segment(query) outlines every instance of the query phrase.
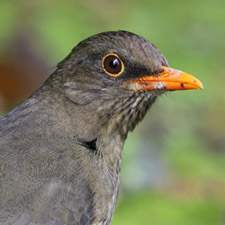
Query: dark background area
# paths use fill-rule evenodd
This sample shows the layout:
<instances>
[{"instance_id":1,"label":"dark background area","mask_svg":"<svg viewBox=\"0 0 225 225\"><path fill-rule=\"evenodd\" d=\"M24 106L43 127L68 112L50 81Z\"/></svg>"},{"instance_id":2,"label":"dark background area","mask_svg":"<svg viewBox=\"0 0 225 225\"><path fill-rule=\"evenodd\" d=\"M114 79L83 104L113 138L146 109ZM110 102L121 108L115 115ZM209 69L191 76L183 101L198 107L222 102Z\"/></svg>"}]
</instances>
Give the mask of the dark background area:
<instances>
[{"instance_id":1,"label":"dark background area","mask_svg":"<svg viewBox=\"0 0 225 225\"><path fill-rule=\"evenodd\" d=\"M5 114L29 96L33 91L37 89L54 70L57 63L68 55L72 48L80 41L89 36L103 31L116 30L127 30L141 35L154 43L166 56L171 67L179 69L194 75L201 80L204 86L204 90L174 92L163 96L157 102L134 132L129 134L124 153L121 180L121 190L112 225L151 225L221 225L225 223L225 94L225 0L205 1L190 0L186 1L174 0L170 1L124 0L105 1L101 0L72 1L52 0L0 0L0 115Z\"/></svg>"}]
</instances>

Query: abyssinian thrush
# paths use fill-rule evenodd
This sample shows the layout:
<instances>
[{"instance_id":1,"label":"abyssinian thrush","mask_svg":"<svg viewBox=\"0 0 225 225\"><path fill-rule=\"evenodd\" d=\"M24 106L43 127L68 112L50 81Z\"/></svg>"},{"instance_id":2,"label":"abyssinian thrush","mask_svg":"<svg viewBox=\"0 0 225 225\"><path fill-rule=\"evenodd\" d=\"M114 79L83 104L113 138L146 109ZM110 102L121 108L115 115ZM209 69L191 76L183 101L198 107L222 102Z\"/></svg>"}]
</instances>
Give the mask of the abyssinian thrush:
<instances>
[{"instance_id":1,"label":"abyssinian thrush","mask_svg":"<svg viewBox=\"0 0 225 225\"><path fill-rule=\"evenodd\" d=\"M58 64L56 71L52 74L38 91L8 114L0 119L0 225L108 225L111 221L117 199L122 155L124 142L128 134L144 116L159 95L172 90L201 89L202 85L198 79L184 72L170 68L164 55L151 43L142 37L126 31L106 32L95 35L79 43L65 59Z\"/></svg>"}]
</instances>

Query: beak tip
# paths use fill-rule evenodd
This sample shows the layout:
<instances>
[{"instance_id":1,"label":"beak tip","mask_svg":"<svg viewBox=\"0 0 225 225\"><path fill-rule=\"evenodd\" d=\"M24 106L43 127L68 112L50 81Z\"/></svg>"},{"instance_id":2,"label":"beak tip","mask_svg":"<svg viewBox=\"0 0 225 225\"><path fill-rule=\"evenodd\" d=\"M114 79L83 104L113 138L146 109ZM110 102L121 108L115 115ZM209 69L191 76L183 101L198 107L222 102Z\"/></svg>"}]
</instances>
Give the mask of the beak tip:
<instances>
[{"instance_id":1,"label":"beak tip","mask_svg":"<svg viewBox=\"0 0 225 225\"><path fill-rule=\"evenodd\" d=\"M203 90L204 88L204 87L201 81L196 78L195 78L193 82L193 83L196 87L196 89L200 89Z\"/></svg>"},{"instance_id":2,"label":"beak tip","mask_svg":"<svg viewBox=\"0 0 225 225\"><path fill-rule=\"evenodd\" d=\"M204 88L203 84L199 81L199 89L203 90Z\"/></svg>"}]
</instances>

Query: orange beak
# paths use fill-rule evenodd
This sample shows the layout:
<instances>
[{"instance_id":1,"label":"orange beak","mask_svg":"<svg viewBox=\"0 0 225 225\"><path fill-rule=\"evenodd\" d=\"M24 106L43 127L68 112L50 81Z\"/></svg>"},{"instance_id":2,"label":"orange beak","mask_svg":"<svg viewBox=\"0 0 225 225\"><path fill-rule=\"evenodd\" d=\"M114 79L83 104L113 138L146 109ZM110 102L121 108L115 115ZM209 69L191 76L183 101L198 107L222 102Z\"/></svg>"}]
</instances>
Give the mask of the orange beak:
<instances>
[{"instance_id":1,"label":"orange beak","mask_svg":"<svg viewBox=\"0 0 225 225\"><path fill-rule=\"evenodd\" d=\"M202 84L198 79L191 75L182 71L163 66L162 65L163 72L153 76L147 76L149 75L144 76L132 81L127 82L136 86L137 90L180 90L199 89L203 89L203 85Z\"/></svg>"}]
</instances>

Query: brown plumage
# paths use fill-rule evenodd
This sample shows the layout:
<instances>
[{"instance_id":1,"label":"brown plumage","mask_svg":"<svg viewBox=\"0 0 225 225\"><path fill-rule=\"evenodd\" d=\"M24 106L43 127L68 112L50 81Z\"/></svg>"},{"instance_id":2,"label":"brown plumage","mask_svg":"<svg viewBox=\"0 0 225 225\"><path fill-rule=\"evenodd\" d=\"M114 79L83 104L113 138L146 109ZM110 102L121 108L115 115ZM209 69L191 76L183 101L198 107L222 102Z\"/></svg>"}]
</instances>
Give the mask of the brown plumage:
<instances>
[{"instance_id":1,"label":"brown plumage","mask_svg":"<svg viewBox=\"0 0 225 225\"><path fill-rule=\"evenodd\" d=\"M200 82L195 78L180 71L169 69L167 61L161 52L152 44L142 37L129 32L120 31L116 32L106 32L91 37L83 41L75 47L66 59L59 63L57 69L49 78L40 89L22 104L0 119L0 225L62 225L66 224L81 225L106 225L110 224L117 198L123 145L129 131L133 130L159 95L169 90L202 88Z\"/></svg>"}]
</instances>

